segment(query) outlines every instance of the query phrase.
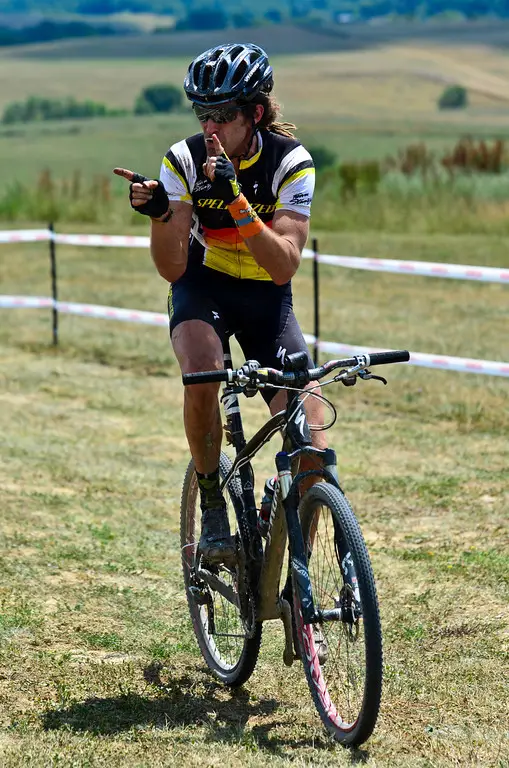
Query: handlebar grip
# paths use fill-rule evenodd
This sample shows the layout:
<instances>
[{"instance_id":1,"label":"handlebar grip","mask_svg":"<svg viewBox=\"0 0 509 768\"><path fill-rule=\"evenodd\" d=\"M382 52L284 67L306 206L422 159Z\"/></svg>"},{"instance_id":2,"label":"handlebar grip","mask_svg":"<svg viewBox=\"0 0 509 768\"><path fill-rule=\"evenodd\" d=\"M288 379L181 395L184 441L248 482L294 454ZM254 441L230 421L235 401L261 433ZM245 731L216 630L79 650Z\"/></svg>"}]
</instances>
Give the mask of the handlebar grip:
<instances>
[{"instance_id":1,"label":"handlebar grip","mask_svg":"<svg viewBox=\"0 0 509 768\"><path fill-rule=\"evenodd\" d=\"M377 352L369 354L370 361L370 365L377 365L401 362L408 362L410 358L410 353L406 350L399 350L397 351Z\"/></svg>"},{"instance_id":2,"label":"handlebar grip","mask_svg":"<svg viewBox=\"0 0 509 768\"><path fill-rule=\"evenodd\" d=\"M214 371L209 371L183 374L182 379L184 385L199 384L222 382L226 382L229 380L228 375L228 370L216 370Z\"/></svg>"}]
</instances>

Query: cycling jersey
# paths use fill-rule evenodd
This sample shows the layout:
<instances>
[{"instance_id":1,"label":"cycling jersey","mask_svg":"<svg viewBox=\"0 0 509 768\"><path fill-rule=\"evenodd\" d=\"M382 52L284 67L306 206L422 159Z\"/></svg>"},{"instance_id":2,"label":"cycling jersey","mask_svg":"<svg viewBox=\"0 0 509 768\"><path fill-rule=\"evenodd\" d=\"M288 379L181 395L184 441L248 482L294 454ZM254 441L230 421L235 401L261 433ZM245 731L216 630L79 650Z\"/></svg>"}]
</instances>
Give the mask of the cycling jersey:
<instances>
[{"instance_id":1,"label":"cycling jersey","mask_svg":"<svg viewBox=\"0 0 509 768\"><path fill-rule=\"evenodd\" d=\"M202 170L207 157L203 133L199 133L172 146L163 159L160 176L170 201L182 201L193 205L193 225L190 239L187 272L197 275L204 266L237 278L270 281L270 276L266 270L259 266L243 240L224 202L213 195L213 186ZM311 156L296 139L261 130L257 131L258 149L253 157L241 161L237 177L245 196L262 221L270 228L276 210L290 210L309 217L314 187L314 168Z\"/></svg>"}]
</instances>

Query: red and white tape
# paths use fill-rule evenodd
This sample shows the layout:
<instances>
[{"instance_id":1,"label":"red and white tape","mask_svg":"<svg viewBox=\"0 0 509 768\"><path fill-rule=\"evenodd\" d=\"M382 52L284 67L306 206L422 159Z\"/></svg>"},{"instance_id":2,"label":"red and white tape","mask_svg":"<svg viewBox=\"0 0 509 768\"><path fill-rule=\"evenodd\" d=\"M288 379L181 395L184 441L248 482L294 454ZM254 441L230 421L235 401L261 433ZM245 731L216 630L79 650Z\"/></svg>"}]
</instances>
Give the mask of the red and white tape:
<instances>
[{"instance_id":1,"label":"red and white tape","mask_svg":"<svg viewBox=\"0 0 509 768\"><path fill-rule=\"evenodd\" d=\"M431 277L437 277L509 284L509 269L503 269L455 264L444 264L440 263L367 258L318 254L318 262L330 265L372 271L417 275ZM303 258L309 259L314 257L314 252L306 248L303 253Z\"/></svg>"},{"instance_id":2,"label":"red and white tape","mask_svg":"<svg viewBox=\"0 0 509 768\"><path fill-rule=\"evenodd\" d=\"M423 367L472 373L509 377L509 363L503 362L454 357L411 352L409 364ZM353 355L385 351L390 351L385 348L356 346L325 341L318 341L318 349L326 354ZM313 335L304 334L305 342L311 345L315 344L316 339Z\"/></svg>"},{"instance_id":3,"label":"red and white tape","mask_svg":"<svg viewBox=\"0 0 509 768\"><path fill-rule=\"evenodd\" d=\"M56 307L60 313L108 319L159 326L168 326L168 318L166 314L96 305L63 302L59 301L55 302L50 298L20 296L0 295L0 308L21 308ZM411 353L409 364L438 369L449 370L498 376L509 377L509 363L502 362L432 355L420 353ZM318 349L328 354L353 355L387 350L374 347L362 347L324 341L318 341ZM314 336L305 333L304 337L307 344L313 345L316 340Z\"/></svg>"},{"instance_id":4,"label":"red and white tape","mask_svg":"<svg viewBox=\"0 0 509 768\"><path fill-rule=\"evenodd\" d=\"M368 258L319 254L317 260L321 263L348 268L394 273L458 279L509 284L509 269L503 269L455 264ZM75 234L55 233L50 230L9 230L0 232L0 243L33 242L53 239L56 243L77 246L148 248L150 244L149 237L139 236L107 235L97 234ZM303 258L308 259L314 258L314 251L304 248Z\"/></svg>"},{"instance_id":5,"label":"red and white tape","mask_svg":"<svg viewBox=\"0 0 509 768\"><path fill-rule=\"evenodd\" d=\"M53 307L54 303L52 298L32 296L22 296L0 295L0 308L34 308Z\"/></svg>"},{"instance_id":6,"label":"red and white tape","mask_svg":"<svg viewBox=\"0 0 509 768\"><path fill-rule=\"evenodd\" d=\"M42 230L35 230L16 230L0 231L0 243L14 243L27 242L46 241L50 240L52 236L52 232L46 229Z\"/></svg>"},{"instance_id":7,"label":"red and white tape","mask_svg":"<svg viewBox=\"0 0 509 768\"><path fill-rule=\"evenodd\" d=\"M63 302L56 302L58 311L67 314L72 314L105 319L112 319L125 322L129 322L161 326L168 326L168 315L166 314L137 310L126 309L94 305Z\"/></svg>"},{"instance_id":8,"label":"red and white tape","mask_svg":"<svg viewBox=\"0 0 509 768\"><path fill-rule=\"evenodd\" d=\"M98 234L54 234L53 238L56 243L77 246L110 247L150 248L150 240L148 237L138 236L104 235Z\"/></svg>"}]
</instances>

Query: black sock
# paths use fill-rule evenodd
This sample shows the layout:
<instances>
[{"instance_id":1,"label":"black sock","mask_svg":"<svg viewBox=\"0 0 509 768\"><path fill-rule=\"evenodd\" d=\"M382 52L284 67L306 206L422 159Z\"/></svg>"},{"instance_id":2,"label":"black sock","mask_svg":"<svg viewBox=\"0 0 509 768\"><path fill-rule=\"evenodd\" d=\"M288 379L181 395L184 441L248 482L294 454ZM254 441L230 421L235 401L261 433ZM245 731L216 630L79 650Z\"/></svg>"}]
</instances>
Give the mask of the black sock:
<instances>
[{"instance_id":1,"label":"black sock","mask_svg":"<svg viewBox=\"0 0 509 768\"><path fill-rule=\"evenodd\" d=\"M196 474L200 491L201 508L214 506L218 502L222 502L223 501L220 489L220 485L219 468L210 473L203 474L197 471Z\"/></svg>"}]
</instances>

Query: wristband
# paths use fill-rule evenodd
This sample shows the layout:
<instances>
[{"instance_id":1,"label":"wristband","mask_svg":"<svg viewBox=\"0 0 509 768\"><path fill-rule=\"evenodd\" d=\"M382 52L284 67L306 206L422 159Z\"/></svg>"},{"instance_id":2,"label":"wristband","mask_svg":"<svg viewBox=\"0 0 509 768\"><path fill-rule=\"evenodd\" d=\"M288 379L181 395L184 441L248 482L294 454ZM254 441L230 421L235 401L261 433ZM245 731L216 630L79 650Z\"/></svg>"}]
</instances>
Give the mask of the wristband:
<instances>
[{"instance_id":1,"label":"wristband","mask_svg":"<svg viewBox=\"0 0 509 768\"><path fill-rule=\"evenodd\" d=\"M259 234L264 229L264 224L253 209L243 194L240 194L238 198L231 204L227 205L228 210L234 220L239 232L243 239Z\"/></svg>"}]
</instances>

